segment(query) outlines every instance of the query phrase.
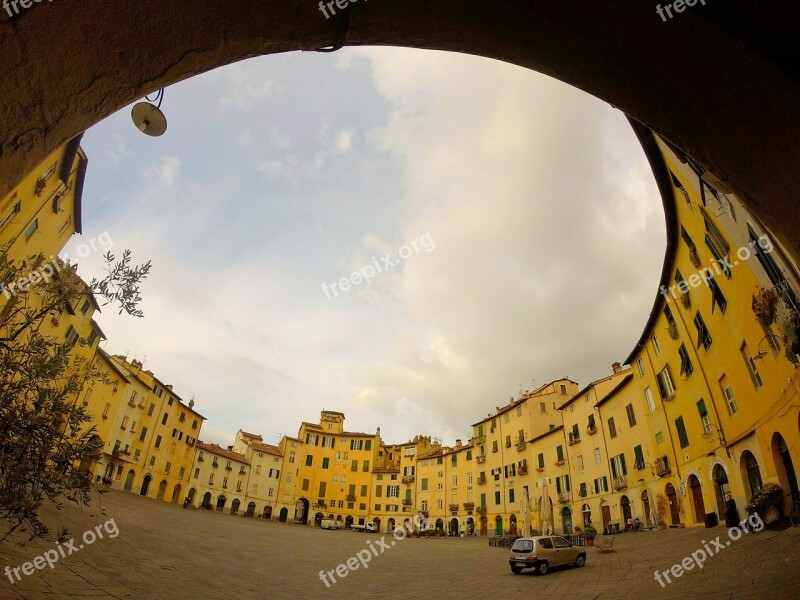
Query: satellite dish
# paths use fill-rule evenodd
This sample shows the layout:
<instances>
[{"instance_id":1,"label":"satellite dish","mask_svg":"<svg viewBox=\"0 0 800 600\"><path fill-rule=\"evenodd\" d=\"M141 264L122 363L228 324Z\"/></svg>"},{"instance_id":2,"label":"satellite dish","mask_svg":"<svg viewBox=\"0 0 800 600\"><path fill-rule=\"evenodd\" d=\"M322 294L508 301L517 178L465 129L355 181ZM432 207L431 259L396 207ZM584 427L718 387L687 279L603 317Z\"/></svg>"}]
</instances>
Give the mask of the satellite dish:
<instances>
[{"instance_id":1,"label":"satellite dish","mask_svg":"<svg viewBox=\"0 0 800 600\"><path fill-rule=\"evenodd\" d=\"M133 106L131 116L134 123L140 131L150 136L156 137L160 136L166 131L167 127L166 117L159 108L152 104L147 102L139 102Z\"/></svg>"}]
</instances>

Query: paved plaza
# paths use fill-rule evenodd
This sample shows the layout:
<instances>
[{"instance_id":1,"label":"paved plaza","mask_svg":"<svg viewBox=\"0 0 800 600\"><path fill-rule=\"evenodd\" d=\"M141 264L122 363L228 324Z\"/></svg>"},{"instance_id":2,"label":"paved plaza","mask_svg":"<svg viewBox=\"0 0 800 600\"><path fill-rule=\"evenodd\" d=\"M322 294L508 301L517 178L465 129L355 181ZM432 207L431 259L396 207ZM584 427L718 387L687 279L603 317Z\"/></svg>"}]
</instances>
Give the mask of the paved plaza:
<instances>
[{"instance_id":1,"label":"paved plaza","mask_svg":"<svg viewBox=\"0 0 800 600\"><path fill-rule=\"evenodd\" d=\"M103 497L104 515L97 508L82 512L69 505L56 515L76 539L76 549L83 533L113 519L119 534L112 539L107 535L67 556L12 585L6 576L0 582L0 599L140 598L145 599L301 599L334 598L390 600L419 598L525 600L538 596L555 599L675 598L753 598L774 600L800 597L800 571L794 561L800 539L800 527L745 535L706 560L703 570L693 569L663 588L654 579L653 570L664 571L709 543L719 535L724 546L727 535L725 527L669 530L617 535L614 553L603 554L589 547L586 567L555 570L545 576L511 574L505 549L489 547L485 538L443 539L408 539L395 542L388 534L383 536L384 550L378 543L382 535L327 530L200 511L183 510L180 506L113 491ZM22 547L7 541L0 544L0 569L17 567L55 547L53 543L36 541ZM370 546L376 548L366 570L360 566L328 588L319 578L319 570L330 571ZM46 511L51 523L54 512Z\"/></svg>"}]
</instances>

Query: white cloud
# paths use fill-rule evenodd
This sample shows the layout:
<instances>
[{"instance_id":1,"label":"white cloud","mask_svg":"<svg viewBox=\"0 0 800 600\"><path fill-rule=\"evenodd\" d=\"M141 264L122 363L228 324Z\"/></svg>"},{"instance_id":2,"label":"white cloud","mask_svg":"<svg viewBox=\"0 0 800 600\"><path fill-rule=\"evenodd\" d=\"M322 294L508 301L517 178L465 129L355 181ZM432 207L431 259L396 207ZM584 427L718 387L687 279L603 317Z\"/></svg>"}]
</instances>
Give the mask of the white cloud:
<instances>
[{"instance_id":1,"label":"white cloud","mask_svg":"<svg viewBox=\"0 0 800 600\"><path fill-rule=\"evenodd\" d=\"M173 188L176 179L179 173L182 164L179 158L172 156L163 156L160 163L156 164L152 164L145 169L143 175L151 186L162 186L169 189Z\"/></svg>"}]
</instances>

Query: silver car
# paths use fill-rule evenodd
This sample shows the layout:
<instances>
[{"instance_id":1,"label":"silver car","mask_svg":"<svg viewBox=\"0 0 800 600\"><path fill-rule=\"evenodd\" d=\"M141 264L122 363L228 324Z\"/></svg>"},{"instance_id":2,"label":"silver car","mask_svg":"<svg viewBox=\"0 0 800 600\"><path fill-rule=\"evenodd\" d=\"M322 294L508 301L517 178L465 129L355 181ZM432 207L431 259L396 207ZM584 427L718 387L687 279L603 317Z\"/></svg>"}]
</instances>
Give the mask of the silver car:
<instances>
[{"instance_id":1,"label":"silver car","mask_svg":"<svg viewBox=\"0 0 800 600\"><path fill-rule=\"evenodd\" d=\"M579 567L584 566L586 559L586 552L584 547L574 546L562 536L535 536L522 538L515 541L512 547L509 562L511 570L514 574L519 574L525 569L535 569L537 574L544 575L552 567L570 564Z\"/></svg>"}]
</instances>

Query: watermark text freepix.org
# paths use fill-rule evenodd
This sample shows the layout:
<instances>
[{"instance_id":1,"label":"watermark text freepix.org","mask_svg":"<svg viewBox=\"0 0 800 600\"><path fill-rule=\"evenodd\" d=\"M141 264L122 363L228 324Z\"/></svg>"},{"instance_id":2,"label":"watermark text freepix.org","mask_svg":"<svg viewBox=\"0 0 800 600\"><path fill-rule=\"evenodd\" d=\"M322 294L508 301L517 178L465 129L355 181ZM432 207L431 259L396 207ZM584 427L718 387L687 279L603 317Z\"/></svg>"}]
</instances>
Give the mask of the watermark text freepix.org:
<instances>
[{"instance_id":1,"label":"watermark text freepix.org","mask_svg":"<svg viewBox=\"0 0 800 600\"><path fill-rule=\"evenodd\" d=\"M2 0L3 7L10 17L20 14L21 10L31 8L35 4L43 2L45 0ZM48 2L52 2L52 0L47 0ZM12 14L12 8L14 12Z\"/></svg>"},{"instance_id":2,"label":"watermark text freepix.org","mask_svg":"<svg viewBox=\"0 0 800 600\"><path fill-rule=\"evenodd\" d=\"M718 536L708 543L702 539L703 548L694 551L691 555L686 557L679 563L674 564L671 568L660 572L656 570L653 576L663 588L672 581L670 577L679 578L687 571L691 570L696 566L702 570L705 561L730 545L731 541L735 541L741 538L743 534L761 531L765 525L760 516L756 512L740 522L738 526L731 527L728 531L728 539L723 543ZM662 581L662 576L667 582Z\"/></svg>"},{"instance_id":3,"label":"watermark text freepix.org","mask_svg":"<svg viewBox=\"0 0 800 600\"><path fill-rule=\"evenodd\" d=\"M9 299L20 291L24 292L32 285L36 285L42 282L48 282L52 276L64 269L64 264L71 265L68 255L64 254L63 259L51 255L48 262L42 264L37 269L22 277L6 285L0 281L0 291ZM102 249L107 252L113 248L113 241L109 233L106 231L76 247L75 252L79 258L84 258L92 252Z\"/></svg>"},{"instance_id":4,"label":"watermark text freepix.org","mask_svg":"<svg viewBox=\"0 0 800 600\"><path fill-rule=\"evenodd\" d=\"M329 19L331 15L334 15L336 14L335 6L343 11L348 7L350 3L354 3L359 0L332 0L327 2L319 1L319 10L322 12L326 19ZM328 9L332 13L329 16ZM368 0L364 0L365 3Z\"/></svg>"},{"instance_id":5,"label":"watermark text freepix.org","mask_svg":"<svg viewBox=\"0 0 800 600\"><path fill-rule=\"evenodd\" d=\"M103 532L107 533L109 539L115 539L119 534L119 530L113 518L84 532L81 538L83 543L76 546L75 538L62 542L56 542L56 548L51 549L36 557L31 561L24 563L20 566L13 568L6 566L4 572L12 584L21 581L20 570L23 575L32 575L37 569L42 570L47 566L52 569L61 558L66 558L98 540L104 538Z\"/></svg>"},{"instance_id":6,"label":"watermark text freepix.org","mask_svg":"<svg viewBox=\"0 0 800 600\"><path fill-rule=\"evenodd\" d=\"M389 543L386 542L386 536L382 536L375 544L371 540L367 542L368 548L361 550L334 569L328 571L320 570L319 575L320 580L329 588L337 582L336 576L343 579L352 571L356 570L361 566L366 570L371 559L380 555L395 545L397 541L401 541L414 531L415 524L420 532L426 530L428 526L428 520L420 513L413 518L413 525L410 519L406 520L405 527L397 526L392 533L393 540ZM328 577L331 581L329 584Z\"/></svg>"},{"instance_id":7,"label":"watermark text freepix.org","mask_svg":"<svg viewBox=\"0 0 800 600\"><path fill-rule=\"evenodd\" d=\"M436 246L429 232L398 249L398 254L401 260L393 259L393 255L389 253L379 258L372 256L372 264L367 264L347 277L342 278L329 284L322 282L322 290L328 299L338 295L339 291L343 292L364 282L370 285L372 280L376 275L392 268L411 257L415 253L419 253L421 249L430 252L434 250Z\"/></svg>"},{"instance_id":8,"label":"watermark text freepix.org","mask_svg":"<svg viewBox=\"0 0 800 600\"><path fill-rule=\"evenodd\" d=\"M677 13L682 13L687 7L692 7L699 3L704 6L706 5L706 0L676 0L673 2L669 3L662 7L659 3L656 8L656 12L661 18L663 22L673 18L672 9Z\"/></svg>"},{"instance_id":9,"label":"watermark text freepix.org","mask_svg":"<svg viewBox=\"0 0 800 600\"><path fill-rule=\"evenodd\" d=\"M699 287L704 281L708 282L711 276L730 272L732 268L738 266L740 262L749 260L755 252L772 253L774 246L767 235L763 235L750 242L749 246L742 246L735 252L738 259L731 262L729 257L718 259L712 258L710 267L701 268L699 272L693 274L686 279L678 282L668 288L664 285L660 286L660 292L668 302L672 299L678 299L680 295L688 293L691 287ZM676 288L679 293L676 294Z\"/></svg>"}]
</instances>

